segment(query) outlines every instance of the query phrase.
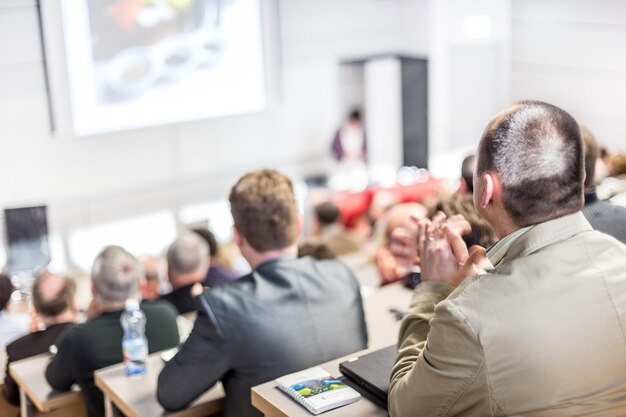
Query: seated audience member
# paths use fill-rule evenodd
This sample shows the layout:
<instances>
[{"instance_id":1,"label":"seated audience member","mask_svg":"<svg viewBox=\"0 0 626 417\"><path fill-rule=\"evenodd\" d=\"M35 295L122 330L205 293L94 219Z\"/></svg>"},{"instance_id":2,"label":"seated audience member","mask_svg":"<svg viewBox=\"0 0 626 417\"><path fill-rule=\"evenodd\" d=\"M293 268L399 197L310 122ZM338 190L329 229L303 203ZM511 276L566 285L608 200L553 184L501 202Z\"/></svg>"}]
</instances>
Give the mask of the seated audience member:
<instances>
[{"instance_id":1,"label":"seated audience member","mask_svg":"<svg viewBox=\"0 0 626 417\"><path fill-rule=\"evenodd\" d=\"M461 182L462 180L461 190L467 193L473 194L473 174L475 169L476 163L476 156L473 154L464 158L462 162L461 169Z\"/></svg>"},{"instance_id":2,"label":"seated audience member","mask_svg":"<svg viewBox=\"0 0 626 417\"><path fill-rule=\"evenodd\" d=\"M431 224L419 222L416 244L419 248L422 281L416 288L413 305L401 326L398 345L400 354L392 371L389 396L389 412L392 417L424 415L471 416L516 415L551 416L622 416L626 407L626 358L624 327L626 323L626 246L593 229L581 212L583 202L584 156L580 130L575 120L565 111L544 102L524 101L512 105L489 121L478 146L477 169L474 178L474 200L477 212L492 225L500 239L488 252L477 246L467 248L461 239L459 227L441 221ZM410 245L396 242L395 253L413 257ZM478 265L486 255L494 267L488 272L482 271Z\"/></svg>"},{"instance_id":3,"label":"seated audience member","mask_svg":"<svg viewBox=\"0 0 626 417\"><path fill-rule=\"evenodd\" d=\"M400 264L391 252L389 248L391 234L394 229L399 228L406 228L410 229L415 228L415 224L410 218L414 217L419 219L427 217L427 210L421 203L403 203L392 207L381 220L381 224L378 226L382 229L379 246L375 255L376 264L381 278L381 285L384 285L401 280L410 272L410 268L406 268L405 265Z\"/></svg>"},{"instance_id":4,"label":"seated audience member","mask_svg":"<svg viewBox=\"0 0 626 417\"><path fill-rule=\"evenodd\" d=\"M48 352L51 345L55 344L57 339L62 332L75 323L77 313L76 300L75 302L76 284L70 279L54 275L46 272L35 280L32 291L32 302L36 318L45 328L26 335L7 345L7 369L3 394L9 403L16 405L20 404L19 389L17 383L13 380L8 371L10 363L32 356Z\"/></svg>"},{"instance_id":5,"label":"seated audience member","mask_svg":"<svg viewBox=\"0 0 626 417\"><path fill-rule=\"evenodd\" d=\"M170 302L177 310L179 314L185 314L197 310L196 305L195 296L202 292L202 282L204 281L209 265L209 249L205 241L196 234L192 233L187 233L174 241L167 250L168 278L172 288L171 292L160 297L160 299Z\"/></svg>"},{"instance_id":6,"label":"seated audience member","mask_svg":"<svg viewBox=\"0 0 626 417\"><path fill-rule=\"evenodd\" d=\"M154 257L146 254L138 255L138 259L142 265L145 279L142 280L140 286L141 297L143 301L152 300L156 300L159 296L161 284L160 263L160 259Z\"/></svg>"},{"instance_id":7,"label":"seated audience member","mask_svg":"<svg viewBox=\"0 0 626 417\"><path fill-rule=\"evenodd\" d=\"M203 285L209 287L233 281L239 278L241 274L227 266L224 261L220 247L213 233L206 229L196 228L191 230L203 239L204 239L209 247L210 265L203 283Z\"/></svg>"},{"instance_id":8,"label":"seated audience member","mask_svg":"<svg viewBox=\"0 0 626 417\"><path fill-rule=\"evenodd\" d=\"M358 251L362 246L356 238L344 230L341 220L339 208L336 204L330 201L326 201L315 206L314 210L313 235L315 239L326 246L336 256L341 256Z\"/></svg>"},{"instance_id":9,"label":"seated audience member","mask_svg":"<svg viewBox=\"0 0 626 417\"><path fill-rule=\"evenodd\" d=\"M325 244L321 243L311 242L306 241L298 244L298 257L302 257L309 256L317 260L323 260L334 259L337 257L335 255Z\"/></svg>"},{"instance_id":10,"label":"seated audience member","mask_svg":"<svg viewBox=\"0 0 626 417\"><path fill-rule=\"evenodd\" d=\"M62 335L57 345L58 351L46 369L46 379L52 388L61 391L68 391L75 382L79 385L87 407L89 417L104 417L104 401L102 392L95 386L93 375L95 370L122 362L122 344L123 330L119 321L127 299L140 297L140 282L143 276L143 271L138 259L119 246L109 246L102 250L95 260L92 269L92 293L94 298L90 307L88 321L70 328ZM140 304L147 318L146 333L150 353L177 346L179 341L175 310L169 303L154 301Z\"/></svg>"},{"instance_id":11,"label":"seated audience member","mask_svg":"<svg viewBox=\"0 0 626 417\"><path fill-rule=\"evenodd\" d=\"M176 356L163 368L158 380L157 399L169 411L183 409L218 381L222 381L226 395L224 417L262 416L251 404L250 387L284 375L366 348L367 338L363 307L358 282L346 266L334 260L317 261L310 257L296 258L299 221L292 183L288 178L273 170L259 170L245 175L232 187L229 200L234 221L235 242L254 271L227 285L221 285L205 291L199 298L202 305L190 336Z\"/></svg>"},{"instance_id":12,"label":"seated audience member","mask_svg":"<svg viewBox=\"0 0 626 417\"><path fill-rule=\"evenodd\" d=\"M466 246L469 247L476 245L486 248L489 248L497 240L495 232L491 225L483 218L478 213L474 206L472 194L454 194L438 201L434 206L429 209L428 218L433 219L437 212L443 212L448 218L459 214L468 222L471 229L462 235L463 240Z\"/></svg>"},{"instance_id":13,"label":"seated audience member","mask_svg":"<svg viewBox=\"0 0 626 417\"><path fill-rule=\"evenodd\" d=\"M15 289L11 282L10 276L0 273L0 349L3 349L10 342L28 333L29 324L30 320L28 314L22 313L11 313L7 311L11 300L11 296Z\"/></svg>"},{"instance_id":14,"label":"seated audience member","mask_svg":"<svg viewBox=\"0 0 626 417\"><path fill-rule=\"evenodd\" d=\"M585 171L586 175L585 180L585 202L582 212L595 230L611 235L623 243L626 243L626 208L620 206L614 205L609 202L599 200L596 194L594 181L595 175L596 162L598 158L598 147L594 136L586 127L582 126L581 132L585 148Z\"/></svg>"}]
</instances>

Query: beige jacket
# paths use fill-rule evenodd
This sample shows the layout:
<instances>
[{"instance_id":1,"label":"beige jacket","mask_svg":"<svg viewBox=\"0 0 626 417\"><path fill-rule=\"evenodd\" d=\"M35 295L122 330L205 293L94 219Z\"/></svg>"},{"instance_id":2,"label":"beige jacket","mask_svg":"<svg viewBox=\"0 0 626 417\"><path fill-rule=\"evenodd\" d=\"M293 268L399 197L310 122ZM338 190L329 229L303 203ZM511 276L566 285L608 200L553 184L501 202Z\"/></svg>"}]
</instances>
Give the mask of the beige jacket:
<instances>
[{"instance_id":1,"label":"beige jacket","mask_svg":"<svg viewBox=\"0 0 626 417\"><path fill-rule=\"evenodd\" d=\"M537 225L515 241L495 269L484 275L469 277L455 290L440 282L421 283L417 288L412 309L402 324L399 341L400 354L392 373L389 401L390 414L394 417L419 416L626 416L626 246L606 235L594 231L580 212Z\"/></svg>"}]
</instances>

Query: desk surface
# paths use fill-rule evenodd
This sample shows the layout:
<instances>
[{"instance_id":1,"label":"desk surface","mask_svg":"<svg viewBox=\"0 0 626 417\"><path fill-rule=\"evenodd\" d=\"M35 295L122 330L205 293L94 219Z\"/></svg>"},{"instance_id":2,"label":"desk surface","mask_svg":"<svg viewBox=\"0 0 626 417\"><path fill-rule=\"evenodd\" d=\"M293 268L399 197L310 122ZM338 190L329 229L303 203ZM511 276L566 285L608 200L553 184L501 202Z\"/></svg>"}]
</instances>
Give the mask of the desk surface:
<instances>
[{"instance_id":1,"label":"desk surface","mask_svg":"<svg viewBox=\"0 0 626 417\"><path fill-rule=\"evenodd\" d=\"M399 282L374 289L363 287L363 301L368 332L370 348L380 348L397 342L397 339L401 321L396 318L395 314L390 311L392 309L405 312L409 309L413 291L404 287L403 283Z\"/></svg>"},{"instance_id":2,"label":"desk surface","mask_svg":"<svg viewBox=\"0 0 626 417\"><path fill-rule=\"evenodd\" d=\"M270 381L252 388L252 405L268 417L310 417L313 415L294 400L279 389L274 381ZM388 411L378 406L363 396L358 402L323 413L324 417L333 417L337 416L348 417L388 417ZM356 353L319 365L333 376L340 376L339 363L371 351L374 349L370 349Z\"/></svg>"},{"instance_id":3,"label":"desk surface","mask_svg":"<svg viewBox=\"0 0 626 417\"><path fill-rule=\"evenodd\" d=\"M54 392L45 379L45 370L49 361L50 354L42 354L18 361L14 362L9 365L9 371L15 381L30 399L33 404L39 411L46 412L82 401L81 393L77 391L64 392L60 393Z\"/></svg>"},{"instance_id":4,"label":"desk surface","mask_svg":"<svg viewBox=\"0 0 626 417\"><path fill-rule=\"evenodd\" d=\"M149 356L147 363L147 372L142 375L130 377L126 375L123 363L104 368L95 372L95 383L112 402L119 409L128 417L153 417L166 415L173 417L198 417L214 414L222 410L224 406L224 392L221 383L219 383L200 397L186 409L173 413L168 413L161 407L156 398L157 378L163 366L159 353L154 353Z\"/></svg>"}]
</instances>

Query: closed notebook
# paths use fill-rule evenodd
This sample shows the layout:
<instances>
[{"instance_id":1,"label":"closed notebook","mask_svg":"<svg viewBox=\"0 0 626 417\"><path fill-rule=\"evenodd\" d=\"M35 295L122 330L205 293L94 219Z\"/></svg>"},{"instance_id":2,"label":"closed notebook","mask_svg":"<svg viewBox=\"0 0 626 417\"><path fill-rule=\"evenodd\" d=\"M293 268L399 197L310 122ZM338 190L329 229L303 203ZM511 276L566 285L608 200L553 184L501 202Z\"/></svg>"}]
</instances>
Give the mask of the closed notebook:
<instances>
[{"instance_id":1,"label":"closed notebook","mask_svg":"<svg viewBox=\"0 0 626 417\"><path fill-rule=\"evenodd\" d=\"M332 409L337 408L358 401L361 396L358 392L346 385L340 380L332 377L330 374L320 367L314 367L305 370L284 376L276 379L279 388L288 394L312 413L316 415Z\"/></svg>"}]
</instances>

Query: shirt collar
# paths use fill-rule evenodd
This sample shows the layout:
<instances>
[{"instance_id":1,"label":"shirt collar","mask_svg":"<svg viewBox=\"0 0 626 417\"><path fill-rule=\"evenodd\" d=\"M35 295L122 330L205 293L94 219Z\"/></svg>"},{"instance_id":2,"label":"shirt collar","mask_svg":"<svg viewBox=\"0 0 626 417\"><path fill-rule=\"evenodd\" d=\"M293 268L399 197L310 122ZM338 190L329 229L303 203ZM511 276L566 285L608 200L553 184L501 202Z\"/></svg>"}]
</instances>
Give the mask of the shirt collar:
<instances>
[{"instance_id":1,"label":"shirt collar","mask_svg":"<svg viewBox=\"0 0 626 417\"><path fill-rule=\"evenodd\" d=\"M527 232L535 226L531 225L526 227L521 228L511 233L499 240L490 247L487 251L487 257L491 263L494 267L498 265L502 260L505 256L507 252L514 242Z\"/></svg>"}]
</instances>

